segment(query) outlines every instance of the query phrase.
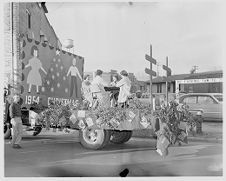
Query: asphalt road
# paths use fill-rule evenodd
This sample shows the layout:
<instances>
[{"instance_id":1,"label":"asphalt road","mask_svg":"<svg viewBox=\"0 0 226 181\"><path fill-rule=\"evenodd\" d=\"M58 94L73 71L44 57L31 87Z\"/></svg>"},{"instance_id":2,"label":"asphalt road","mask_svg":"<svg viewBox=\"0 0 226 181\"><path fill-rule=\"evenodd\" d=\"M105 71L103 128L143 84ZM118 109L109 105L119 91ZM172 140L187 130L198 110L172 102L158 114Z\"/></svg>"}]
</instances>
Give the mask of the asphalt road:
<instances>
[{"instance_id":1,"label":"asphalt road","mask_svg":"<svg viewBox=\"0 0 226 181\"><path fill-rule=\"evenodd\" d=\"M191 142L187 145L177 146L171 146L169 149L169 155L166 157L161 157L155 150L156 141L152 139L133 138L125 144L119 145L110 144L101 150L87 150L80 145L76 132L68 134L64 134L60 135L52 132L45 132L35 137L27 135L23 139L22 144L21 142L22 149L14 149L8 144L8 140L5 141L5 177L119 177L121 172L126 173L128 177L139 176L143 177L152 176L222 176L223 172L222 163L222 143L198 142Z\"/></svg>"}]
</instances>

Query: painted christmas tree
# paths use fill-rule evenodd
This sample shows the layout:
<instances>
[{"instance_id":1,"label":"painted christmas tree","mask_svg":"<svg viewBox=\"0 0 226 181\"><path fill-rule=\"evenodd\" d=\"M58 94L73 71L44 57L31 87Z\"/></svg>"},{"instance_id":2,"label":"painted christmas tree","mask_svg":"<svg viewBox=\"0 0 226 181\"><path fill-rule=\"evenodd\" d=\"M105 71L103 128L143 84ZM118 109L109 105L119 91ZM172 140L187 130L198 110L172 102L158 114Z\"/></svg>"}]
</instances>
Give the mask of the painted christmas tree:
<instances>
[{"instance_id":1,"label":"painted christmas tree","mask_svg":"<svg viewBox=\"0 0 226 181\"><path fill-rule=\"evenodd\" d=\"M51 62L51 64L46 76L43 88L42 87L42 92L50 96L65 97L65 95L68 95L69 89L69 85L66 74L67 74L67 71L64 66L58 50L56 51L56 55Z\"/></svg>"}]
</instances>

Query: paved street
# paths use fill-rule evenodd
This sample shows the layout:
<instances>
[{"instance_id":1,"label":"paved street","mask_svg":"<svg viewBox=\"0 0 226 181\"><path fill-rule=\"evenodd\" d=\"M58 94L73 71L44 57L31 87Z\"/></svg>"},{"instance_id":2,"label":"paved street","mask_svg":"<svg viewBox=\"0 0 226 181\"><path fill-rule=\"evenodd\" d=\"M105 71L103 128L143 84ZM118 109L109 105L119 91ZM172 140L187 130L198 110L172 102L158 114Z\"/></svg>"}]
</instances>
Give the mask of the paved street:
<instances>
[{"instance_id":1,"label":"paved street","mask_svg":"<svg viewBox=\"0 0 226 181\"><path fill-rule=\"evenodd\" d=\"M54 133L50 130L49 132L45 132L35 137L27 135L24 138L21 145L23 148L19 150L12 149L8 143L8 140L5 141L5 176L8 177L32 176L51 177L58 177L67 176L71 177L82 176L88 177L93 176L104 176L117 177L121 171L127 168L129 172L127 176L222 176L222 144L213 142L191 142L187 145L177 146L173 146L169 148L169 155L166 157L160 157L155 150L155 139L139 138L133 138L127 143L123 145L118 145L110 144L101 150L88 150L83 148L78 141L78 132L76 131L70 134Z\"/></svg>"}]
</instances>

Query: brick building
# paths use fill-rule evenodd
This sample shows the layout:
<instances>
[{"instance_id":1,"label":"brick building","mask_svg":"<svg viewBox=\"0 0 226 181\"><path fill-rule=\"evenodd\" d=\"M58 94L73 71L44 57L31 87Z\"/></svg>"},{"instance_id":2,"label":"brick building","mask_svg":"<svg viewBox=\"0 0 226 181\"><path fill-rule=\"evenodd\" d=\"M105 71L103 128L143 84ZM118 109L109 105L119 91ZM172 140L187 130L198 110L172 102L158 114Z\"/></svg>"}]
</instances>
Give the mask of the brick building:
<instances>
[{"instance_id":1,"label":"brick building","mask_svg":"<svg viewBox=\"0 0 226 181\"><path fill-rule=\"evenodd\" d=\"M8 3L4 3L4 43L5 47L4 51L5 75L5 82L7 83L11 81L17 82L18 78L14 71L20 67L18 62L20 54L20 39L22 36L26 36L40 42L44 42L54 47L61 49L62 46L54 30L47 19L46 14L48 11L44 3L32 2L10 2L12 3L6 2Z\"/></svg>"}]
</instances>

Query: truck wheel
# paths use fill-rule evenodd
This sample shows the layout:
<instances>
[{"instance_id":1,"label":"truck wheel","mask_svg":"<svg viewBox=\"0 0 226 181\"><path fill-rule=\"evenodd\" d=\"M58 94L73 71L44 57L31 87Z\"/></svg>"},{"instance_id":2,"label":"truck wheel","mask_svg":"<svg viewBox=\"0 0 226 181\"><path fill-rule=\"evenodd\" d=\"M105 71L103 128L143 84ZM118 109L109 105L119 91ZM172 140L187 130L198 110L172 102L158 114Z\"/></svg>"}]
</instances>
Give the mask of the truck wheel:
<instances>
[{"instance_id":1,"label":"truck wheel","mask_svg":"<svg viewBox=\"0 0 226 181\"><path fill-rule=\"evenodd\" d=\"M11 135L11 130L9 125L5 124L4 125L4 139L9 139Z\"/></svg>"},{"instance_id":2,"label":"truck wheel","mask_svg":"<svg viewBox=\"0 0 226 181\"><path fill-rule=\"evenodd\" d=\"M130 140L128 139L130 139L132 135L132 131L113 131L112 135L111 136L110 142L117 144L121 144L126 142Z\"/></svg>"},{"instance_id":3,"label":"truck wheel","mask_svg":"<svg viewBox=\"0 0 226 181\"><path fill-rule=\"evenodd\" d=\"M33 136L37 136L42 130L42 127L35 127L35 129L33 133Z\"/></svg>"},{"instance_id":4,"label":"truck wheel","mask_svg":"<svg viewBox=\"0 0 226 181\"><path fill-rule=\"evenodd\" d=\"M101 149L109 143L110 138L111 134L110 130L95 129L89 128L85 128L87 129L81 130L79 132L79 138L81 143L85 148L97 150L97 149Z\"/></svg>"}]
</instances>

